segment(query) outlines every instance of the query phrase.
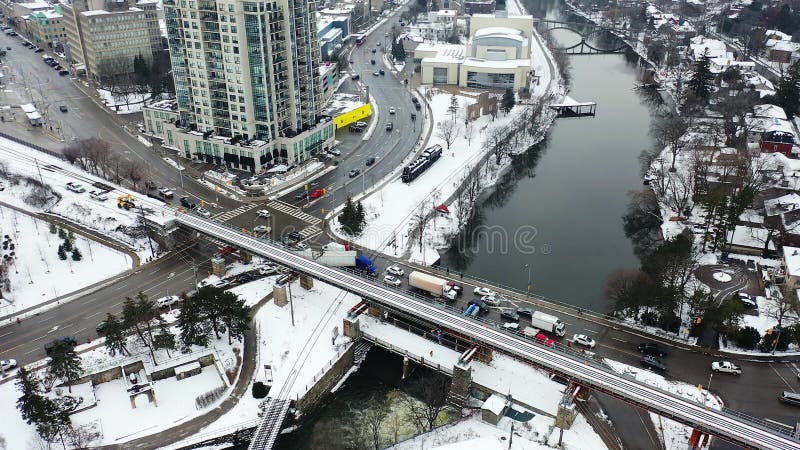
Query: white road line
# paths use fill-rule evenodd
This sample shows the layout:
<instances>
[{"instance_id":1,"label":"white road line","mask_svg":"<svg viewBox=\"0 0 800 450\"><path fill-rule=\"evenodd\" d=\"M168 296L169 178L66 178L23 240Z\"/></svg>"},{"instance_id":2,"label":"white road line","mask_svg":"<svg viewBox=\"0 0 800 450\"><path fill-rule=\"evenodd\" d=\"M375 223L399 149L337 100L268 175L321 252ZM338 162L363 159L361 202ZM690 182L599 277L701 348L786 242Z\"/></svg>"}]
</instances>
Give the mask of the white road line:
<instances>
[{"instance_id":1,"label":"white road line","mask_svg":"<svg viewBox=\"0 0 800 450\"><path fill-rule=\"evenodd\" d=\"M618 338L614 337L611 338L611 339L616 341L621 342L627 343L628 341Z\"/></svg>"},{"instance_id":2,"label":"white road line","mask_svg":"<svg viewBox=\"0 0 800 450\"><path fill-rule=\"evenodd\" d=\"M775 373L786 385L792 392L796 392L792 385L779 373L772 363L768 363L769 366Z\"/></svg>"}]
</instances>

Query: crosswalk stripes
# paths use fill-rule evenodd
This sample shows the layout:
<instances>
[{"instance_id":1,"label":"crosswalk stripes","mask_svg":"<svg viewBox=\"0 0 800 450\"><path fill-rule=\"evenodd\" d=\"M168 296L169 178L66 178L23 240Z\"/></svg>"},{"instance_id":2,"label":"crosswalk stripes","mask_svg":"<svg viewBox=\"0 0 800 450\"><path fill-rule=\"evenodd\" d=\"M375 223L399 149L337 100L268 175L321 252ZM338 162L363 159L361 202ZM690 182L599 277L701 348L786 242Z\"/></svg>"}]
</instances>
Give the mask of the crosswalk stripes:
<instances>
[{"instance_id":1,"label":"crosswalk stripes","mask_svg":"<svg viewBox=\"0 0 800 450\"><path fill-rule=\"evenodd\" d=\"M266 206L294 217L313 225L321 224L322 220L309 214L305 213L301 211L297 208L293 206L283 202L276 200L267 204Z\"/></svg>"},{"instance_id":2,"label":"crosswalk stripes","mask_svg":"<svg viewBox=\"0 0 800 450\"><path fill-rule=\"evenodd\" d=\"M222 212L212 217L214 219L224 222L247 212L253 209L259 205L253 203L243 205L235 209L228 211Z\"/></svg>"},{"instance_id":3,"label":"crosswalk stripes","mask_svg":"<svg viewBox=\"0 0 800 450\"><path fill-rule=\"evenodd\" d=\"M308 226L298 232L302 236L304 241L311 239L316 236L322 234L323 230L318 227L311 225L313 226Z\"/></svg>"}]
</instances>

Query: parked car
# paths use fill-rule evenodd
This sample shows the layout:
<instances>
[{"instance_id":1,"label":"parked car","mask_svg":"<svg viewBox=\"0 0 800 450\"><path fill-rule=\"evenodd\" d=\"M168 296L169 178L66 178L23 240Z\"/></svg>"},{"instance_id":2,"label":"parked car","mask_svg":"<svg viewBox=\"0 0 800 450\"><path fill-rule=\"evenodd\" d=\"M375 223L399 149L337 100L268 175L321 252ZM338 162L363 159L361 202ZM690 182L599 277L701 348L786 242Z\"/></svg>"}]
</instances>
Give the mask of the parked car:
<instances>
[{"instance_id":1,"label":"parked car","mask_svg":"<svg viewBox=\"0 0 800 450\"><path fill-rule=\"evenodd\" d=\"M739 300L745 307L752 308L756 308L757 304L756 299L752 296L746 293L742 292L738 292L737 296Z\"/></svg>"},{"instance_id":2,"label":"parked car","mask_svg":"<svg viewBox=\"0 0 800 450\"><path fill-rule=\"evenodd\" d=\"M360 174L360 170L358 169L351 169L348 174L349 178L354 178Z\"/></svg>"},{"instance_id":3,"label":"parked car","mask_svg":"<svg viewBox=\"0 0 800 450\"><path fill-rule=\"evenodd\" d=\"M371 59L371 64L374 65L376 64L374 59Z\"/></svg>"},{"instance_id":4,"label":"parked car","mask_svg":"<svg viewBox=\"0 0 800 450\"><path fill-rule=\"evenodd\" d=\"M376 49L374 48L372 49L371 50L371 51L373 54L376 53Z\"/></svg>"},{"instance_id":5,"label":"parked car","mask_svg":"<svg viewBox=\"0 0 800 450\"><path fill-rule=\"evenodd\" d=\"M59 338L46 343L45 342L44 348L47 355L51 355L56 342L60 341L72 347L77 346L77 340L72 336L63 336Z\"/></svg>"},{"instance_id":6,"label":"parked car","mask_svg":"<svg viewBox=\"0 0 800 450\"><path fill-rule=\"evenodd\" d=\"M196 207L197 205L195 201L190 198L186 196L182 196L180 200L181 205L187 208L192 209Z\"/></svg>"},{"instance_id":7,"label":"parked car","mask_svg":"<svg viewBox=\"0 0 800 450\"><path fill-rule=\"evenodd\" d=\"M64 76L69 75L69 71L67 70L60 70L59 73L60 76Z\"/></svg>"},{"instance_id":8,"label":"parked car","mask_svg":"<svg viewBox=\"0 0 800 450\"><path fill-rule=\"evenodd\" d=\"M391 286L398 287L401 285L401 281L397 278L391 275L386 275L384 278L384 283Z\"/></svg>"},{"instance_id":9,"label":"parked car","mask_svg":"<svg viewBox=\"0 0 800 450\"><path fill-rule=\"evenodd\" d=\"M368 157L365 162L366 166L370 166L375 163L375 160L377 160L373 157Z\"/></svg>"},{"instance_id":10,"label":"parked car","mask_svg":"<svg viewBox=\"0 0 800 450\"><path fill-rule=\"evenodd\" d=\"M452 281L448 281L447 284L448 288L456 293L457 297L463 294L463 286L459 285Z\"/></svg>"},{"instance_id":11,"label":"parked car","mask_svg":"<svg viewBox=\"0 0 800 450\"><path fill-rule=\"evenodd\" d=\"M211 216L211 212L208 210L204 208L200 207L195 209L195 213L203 217L205 217L207 218Z\"/></svg>"},{"instance_id":12,"label":"parked car","mask_svg":"<svg viewBox=\"0 0 800 450\"><path fill-rule=\"evenodd\" d=\"M64 113L68 112L68 107L65 105L60 105L59 108L60 111Z\"/></svg>"},{"instance_id":13,"label":"parked car","mask_svg":"<svg viewBox=\"0 0 800 450\"><path fill-rule=\"evenodd\" d=\"M640 360L641 365L649 369L656 371L663 372L667 371L667 366L662 361L657 358L653 356L645 356Z\"/></svg>"},{"instance_id":14,"label":"parked car","mask_svg":"<svg viewBox=\"0 0 800 450\"><path fill-rule=\"evenodd\" d=\"M295 201L296 200L303 200L307 198L308 196L308 192L304 190L303 190L299 192L294 196Z\"/></svg>"},{"instance_id":15,"label":"parked car","mask_svg":"<svg viewBox=\"0 0 800 450\"><path fill-rule=\"evenodd\" d=\"M380 74L378 70L375 70L373 73L374 76L379 76Z\"/></svg>"},{"instance_id":16,"label":"parked car","mask_svg":"<svg viewBox=\"0 0 800 450\"><path fill-rule=\"evenodd\" d=\"M356 73L351 75L351 80L358 80L360 79L360 75Z\"/></svg>"},{"instance_id":17,"label":"parked car","mask_svg":"<svg viewBox=\"0 0 800 450\"><path fill-rule=\"evenodd\" d=\"M44 49L42 48L37 48L33 51L36 53L40 53L44 52Z\"/></svg>"},{"instance_id":18,"label":"parked car","mask_svg":"<svg viewBox=\"0 0 800 450\"><path fill-rule=\"evenodd\" d=\"M315 199L321 197L325 194L325 190L323 189L315 189L309 194L310 198Z\"/></svg>"},{"instance_id":19,"label":"parked car","mask_svg":"<svg viewBox=\"0 0 800 450\"><path fill-rule=\"evenodd\" d=\"M521 307L517 308L517 313L521 315L527 315L528 317L532 317L535 311L533 308L525 307Z\"/></svg>"},{"instance_id":20,"label":"parked car","mask_svg":"<svg viewBox=\"0 0 800 450\"><path fill-rule=\"evenodd\" d=\"M534 336L534 340L544 345L549 347L553 347L555 342L554 340L543 333L539 332Z\"/></svg>"},{"instance_id":21,"label":"parked car","mask_svg":"<svg viewBox=\"0 0 800 450\"><path fill-rule=\"evenodd\" d=\"M278 272L278 270L276 266L268 264L258 267L258 273L263 276L271 275Z\"/></svg>"},{"instance_id":22,"label":"parked car","mask_svg":"<svg viewBox=\"0 0 800 450\"><path fill-rule=\"evenodd\" d=\"M271 215L270 211L266 210L258 210L257 212L257 216L261 218L270 218L271 216Z\"/></svg>"},{"instance_id":23,"label":"parked car","mask_svg":"<svg viewBox=\"0 0 800 450\"><path fill-rule=\"evenodd\" d=\"M404 270L400 267L396 265L392 265L385 270L388 274L400 277L404 276Z\"/></svg>"},{"instance_id":24,"label":"parked car","mask_svg":"<svg viewBox=\"0 0 800 450\"><path fill-rule=\"evenodd\" d=\"M740 375L742 371L740 367L734 364L729 361L714 361L711 366L713 372L717 373L722 372L727 373L731 373L736 375Z\"/></svg>"},{"instance_id":25,"label":"parked car","mask_svg":"<svg viewBox=\"0 0 800 450\"><path fill-rule=\"evenodd\" d=\"M236 277L236 282L241 284L242 283L246 283L257 279L258 277L257 275L250 273L242 273Z\"/></svg>"},{"instance_id":26,"label":"parked car","mask_svg":"<svg viewBox=\"0 0 800 450\"><path fill-rule=\"evenodd\" d=\"M94 191L94 190L89 192L89 195L91 199L98 201L105 201L108 199L108 195L105 192L101 191Z\"/></svg>"},{"instance_id":27,"label":"parked car","mask_svg":"<svg viewBox=\"0 0 800 450\"><path fill-rule=\"evenodd\" d=\"M304 236L298 232L294 231L287 234L287 237L292 240L296 242L298 241L302 241L304 238Z\"/></svg>"},{"instance_id":28,"label":"parked car","mask_svg":"<svg viewBox=\"0 0 800 450\"><path fill-rule=\"evenodd\" d=\"M156 304L161 308L169 307L175 304L180 302L180 297L173 295L162 297L156 300Z\"/></svg>"},{"instance_id":29,"label":"parked car","mask_svg":"<svg viewBox=\"0 0 800 450\"><path fill-rule=\"evenodd\" d=\"M518 331L520 326L518 322L507 322L503 324L503 328L507 330L516 331Z\"/></svg>"},{"instance_id":30,"label":"parked car","mask_svg":"<svg viewBox=\"0 0 800 450\"><path fill-rule=\"evenodd\" d=\"M99 322L96 327L95 329L98 336L103 336L107 327L107 323L104 319L103 321Z\"/></svg>"},{"instance_id":31,"label":"parked car","mask_svg":"<svg viewBox=\"0 0 800 450\"><path fill-rule=\"evenodd\" d=\"M596 345L596 342L591 338L586 335L582 334L575 334L573 337L573 342L580 345L593 349Z\"/></svg>"},{"instance_id":32,"label":"parked car","mask_svg":"<svg viewBox=\"0 0 800 450\"><path fill-rule=\"evenodd\" d=\"M660 346L656 343L647 342L639 344L637 348L639 352L648 355L654 355L662 357L667 356L669 352L664 348Z\"/></svg>"},{"instance_id":33,"label":"parked car","mask_svg":"<svg viewBox=\"0 0 800 450\"><path fill-rule=\"evenodd\" d=\"M781 402L789 404L795 406L800 406L800 394L793 392L787 391L783 391L783 393L778 397Z\"/></svg>"},{"instance_id":34,"label":"parked car","mask_svg":"<svg viewBox=\"0 0 800 450\"><path fill-rule=\"evenodd\" d=\"M484 302L480 300L477 300L473 299L468 302L469 306L473 305L477 305L480 309L480 310L484 312L488 312L490 311L490 307Z\"/></svg>"},{"instance_id":35,"label":"parked car","mask_svg":"<svg viewBox=\"0 0 800 450\"><path fill-rule=\"evenodd\" d=\"M496 295L495 291L485 287L477 287L473 290L474 294L482 297L485 296L494 296Z\"/></svg>"},{"instance_id":36,"label":"parked car","mask_svg":"<svg viewBox=\"0 0 800 450\"><path fill-rule=\"evenodd\" d=\"M174 196L174 192L171 188L163 187L158 190L159 195L165 198L173 198Z\"/></svg>"},{"instance_id":37,"label":"parked car","mask_svg":"<svg viewBox=\"0 0 800 450\"><path fill-rule=\"evenodd\" d=\"M334 147L334 148L329 149L328 152L329 153L332 155L336 156L340 156L341 155L341 151Z\"/></svg>"},{"instance_id":38,"label":"parked car","mask_svg":"<svg viewBox=\"0 0 800 450\"><path fill-rule=\"evenodd\" d=\"M258 234L265 233L267 232L269 228L265 225L261 225L254 227L252 230Z\"/></svg>"},{"instance_id":39,"label":"parked car","mask_svg":"<svg viewBox=\"0 0 800 450\"><path fill-rule=\"evenodd\" d=\"M86 192L85 188L79 183L75 182L70 182L66 183L66 188L71 191L77 193L82 193Z\"/></svg>"},{"instance_id":40,"label":"parked car","mask_svg":"<svg viewBox=\"0 0 800 450\"><path fill-rule=\"evenodd\" d=\"M393 114L392 115L396 113L396 111L395 107L390 107L388 111L389 111L389 114Z\"/></svg>"},{"instance_id":41,"label":"parked car","mask_svg":"<svg viewBox=\"0 0 800 450\"><path fill-rule=\"evenodd\" d=\"M381 76L385 75L385 71L383 69L379 69L379 71L378 71Z\"/></svg>"},{"instance_id":42,"label":"parked car","mask_svg":"<svg viewBox=\"0 0 800 450\"><path fill-rule=\"evenodd\" d=\"M7 371L17 367L17 361L14 359L6 359L4 360L0 360L0 369L2 369L2 371Z\"/></svg>"}]
</instances>

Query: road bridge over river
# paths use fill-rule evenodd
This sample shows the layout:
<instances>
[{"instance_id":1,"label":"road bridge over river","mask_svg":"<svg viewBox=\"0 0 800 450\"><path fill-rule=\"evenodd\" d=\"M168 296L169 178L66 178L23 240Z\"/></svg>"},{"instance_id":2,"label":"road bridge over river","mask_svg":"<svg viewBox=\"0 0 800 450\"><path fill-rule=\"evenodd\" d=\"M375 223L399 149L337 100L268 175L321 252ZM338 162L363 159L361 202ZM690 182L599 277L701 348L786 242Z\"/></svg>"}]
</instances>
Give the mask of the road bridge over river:
<instances>
[{"instance_id":1,"label":"road bridge over river","mask_svg":"<svg viewBox=\"0 0 800 450\"><path fill-rule=\"evenodd\" d=\"M387 287L353 273L323 265L298 255L276 244L249 235L218 222L187 214L177 213L175 220L177 224L226 242L241 249L277 262L294 270L358 295L367 300L458 332L479 344L517 357L556 373L580 385L606 393L634 405L745 447L769 449L800 449L800 441L786 431L768 423L727 409L719 410L710 409L704 405L652 386L614 371L608 367L585 358L531 342L519 336L495 329L408 293ZM264 420L256 432L256 436L272 435L283 419L272 415L272 420Z\"/></svg>"}]
</instances>

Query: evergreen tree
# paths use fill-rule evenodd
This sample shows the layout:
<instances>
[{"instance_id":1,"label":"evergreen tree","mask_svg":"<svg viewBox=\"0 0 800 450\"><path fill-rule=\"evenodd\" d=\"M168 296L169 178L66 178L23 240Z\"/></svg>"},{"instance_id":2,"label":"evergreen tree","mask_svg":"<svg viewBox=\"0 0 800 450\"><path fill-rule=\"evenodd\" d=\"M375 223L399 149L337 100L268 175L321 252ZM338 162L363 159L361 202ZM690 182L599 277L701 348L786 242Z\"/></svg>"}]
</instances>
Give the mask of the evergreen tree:
<instances>
[{"instance_id":1,"label":"evergreen tree","mask_svg":"<svg viewBox=\"0 0 800 450\"><path fill-rule=\"evenodd\" d=\"M210 330L203 320L200 314L200 309L197 302L184 296L181 305L181 313L179 317L178 325L180 332L179 339L184 349L187 349L193 345L203 346L204 347L208 346Z\"/></svg>"},{"instance_id":2,"label":"evergreen tree","mask_svg":"<svg viewBox=\"0 0 800 450\"><path fill-rule=\"evenodd\" d=\"M49 230L51 234L55 234L59 231L58 230L57 226L53 223L51 222L49 225Z\"/></svg>"},{"instance_id":3,"label":"evergreen tree","mask_svg":"<svg viewBox=\"0 0 800 450\"><path fill-rule=\"evenodd\" d=\"M775 104L782 107L788 116L792 117L796 115L800 112L800 60L790 66L780 79L775 94L770 98L765 98L766 101L770 101Z\"/></svg>"},{"instance_id":4,"label":"evergreen tree","mask_svg":"<svg viewBox=\"0 0 800 450\"><path fill-rule=\"evenodd\" d=\"M450 99L450 104L447 109L447 110L451 115L454 120L455 116L459 108L459 105L457 97L453 94Z\"/></svg>"},{"instance_id":5,"label":"evergreen tree","mask_svg":"<svg viewBox=\"0 0 800 450\"><path fill-rule=\"evenodd\" d=\"M232 344L232 338L237 338L240 342L244 336L244 332L250 329L250 308L246 306L244 300L240 299L237 295L226 291L219 298L219 306L222 311L222 320L228 330L229 344Z\"/></svg>"},{"instance_id":6,"label":"evergreen tree","mask_svg":"<svg viewBox=\"0 0 800 450\"><path fill-rule=\"evenodd\" d=\"M358 201L356 205L356 216L355 214L356 226L357 232L359 232L363 229L366 222L366 217L364 208L362 202Z\"/></svg>"},{"instance_id":7,"label":"evergreen tree","mask_svg":"<svg viewBox=\"0 0 800 450\"><path fill-rule=\"evenodd\" d=\"M105 338L105 346L111 356L115 356L118 352L123 355L130 355L130 353L127 349L127 338L129 334L129 330L124 325L115 315L108 313L103 323L103 335Z\"/></svg>"},{"instance_id":8,"label":"evergreen tree","mask_svg":"<svg viewBox=\"0 0 800 450\"><path fill-rule=\"evenodd\" d=\"M392 40L391 54L397 62L405 61L406 57L406 53L403 45L401 41L397 41L394 37Z\"/></svg>"},{"instance_id":9,"label":"evergreen tree","mask_svg":"<svg viewBox=\"0 0 800 450\"><path fill-rule=\"evenodd\" d=\"M136 82L140 85L147 85L149 81L150 77L150 69L146 61L140 53L139 55L135 56L133 62L133 69Z\"/></svg>"},{"instance_id":10,"label":"evergreen tree","mask_svg":"<svg viewBox=\"0 0 800 450\"><path fill-rule=\"evenodd\" d=\"M160 309L141 291L137 296L135 300L129 297L125 301L123 305L123 323L125 328L133 331L139 340L149 351L154 364L157 364L154 351L154 337L153 332L163 320Z\"/></svg>"},{"instance_id":11,"label":"evergreen tree","mask_svg":"<svg viewBox=\"0 0 800 450\"><path fill-rule=\"evenodd\" d=\"M67 235L64 229L62 228L58 228L58 237L62 239L66 239L67 237Z\"/></svg>"},{"instance_id":12,"label":"evergreen tree","mask_svg":"<svg viewBox=\"0 0 800 450\"><path fill-rule=\"evenodd\" d=\"M74 246L71 256L73 261L79 261L82 259L82 255L76 246L75 248Z\"/></svg>"},{"instance_id":13,"label":"evergreen tree","mask_svg":"<svg viewBox=\"0 0 800 450\"><path fill-rule=\"evenodd\" d=\"M67 239L71 242L69 243L74 244L76 239L75 236L74 232L72 230L68 230L67 233Z\"/></svg>"},{"instance_id":14,"label":"evergreen tree","mask_svg":"<svg viewBox=\"0 0 800 450\"><path fill-rule=\"evenodd\" d=\"M57 253L60 260L66 260L67 258L67 254L65 249L64 248L63 244L59 245Z\"/></svg>"},{"instance_id":15,"label":"evergreen tree","mask_svg":"<svg viewBox=\"0 0 800 450\"><path fill-rule=\"evenodd\" d=\"M214 333L217 339L221 338L220 333L225 331L223 319L223 305L230 300L229 296L236 298L235 294L229 293L223 289L211 286L205 286L199 290L191 300L197 304L201 318Z\"/></svg>"},{"instance_id":16,"label":"evergreen tree","mask_svg":"<svg viewBox=\"0 0 800 450\"><path fill-rule=\"evenodd\" d=\"M505 91L501 100L501 106L500 104L501 109L504 113L508 114L515 105L515 96L513 90L508 87Z\"/></svg>"},{"instance_id":17,"label":"evergreen tree","mask_svg":"<svg viewBox=\"0 0 800 450\"><path fill-rule=\"evenodd\" d=\"M159 334L155 335L154 340L154 347L157 349L166 349L168 358L171 358L170 350L176 350L176 339L174 334L170 330L168 325L164 322L162 322L159 330Z\"/></svg>"},{"instance_id":18,"label":"evergreen tree","mask_svg":"<svg viewBox=\"0 0 800 450\"><path fill-rule=\"evenodd\" d=\"M21 366L18 372L17 386L23 395L17 400L17 407L26 423L35 425L38 433L45 441L51 442L70 427L69 413L58 406L55 402L41 394L41 386L37 378Z\"/></svg>"},{"instance_id":19,"label":"evergreen tree","mask_svg":"<svg viewBox=\"0 0 800 450\"><path fill-rule=\"evenodd\" d=\"M68 238L64 239L62 246L63 245L65 251L68 252L72 251L73 247L72 241Z\"/></svg>"},{"instance_id":20,"label":"evergreen tree","mask_svg":"<svg viewBox=\"0 0 800 450\"><path fill-rule=\"evenodd\" d=\"M712 84L714 76L711 72L710 67L710 58L708 55L708 50L706 50L702 56L697 60L692 74L687 84L689 89L692 91L697 98L707 101L710 97L712 92Z\"/></svg>"},{"instance_id":21,"label":"evergreen tree","mask_svg":"<svg viewBox=\"0 0 800 450\"><path fill-rule=\"evenodd\" d=\"M358 233L358 215L356 207L349 196L348 197L339 219L347 234L354 235Z\"/></svg>"},{"instance_id":22,"label":"evergreen tree","mask_svg":"<svg viewBox=\"0 0 800 450\"><path fill-rule=\"evenodd\" d=\"M38 419L38 415L39 397L41 397L41 386L38 379L23 366L18 371L16 384L18 389L23 395L17 399L17 408L20 412L23 419L26 423L30 424L35 423Z\"/></svg>"},{"instance_id":23,"label":"evergreen tree","mask_svg":"<svg viewBox=\"0 0 800 450\"><path fill-rule=\"evenodd\" d=\"M50 372L55 377L67 380L68 388L71 393L71 383L79 377L82 372L81 359L75 351L73 346L58 339L54 344L51 355Z\"/></svg>"}]
</instances>

